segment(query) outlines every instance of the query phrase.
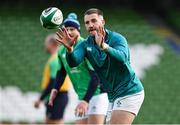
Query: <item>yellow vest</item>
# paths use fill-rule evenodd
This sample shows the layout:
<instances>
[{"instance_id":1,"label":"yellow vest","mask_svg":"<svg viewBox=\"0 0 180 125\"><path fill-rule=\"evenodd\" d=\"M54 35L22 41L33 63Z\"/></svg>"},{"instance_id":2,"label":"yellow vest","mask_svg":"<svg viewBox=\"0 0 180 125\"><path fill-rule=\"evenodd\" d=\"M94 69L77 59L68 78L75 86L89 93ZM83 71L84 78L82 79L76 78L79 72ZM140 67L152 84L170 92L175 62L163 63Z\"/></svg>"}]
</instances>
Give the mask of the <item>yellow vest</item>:
<instances>
[{"instance_id":1,"label":"yellow vest","mask_svg":"<svg viewBox=\"0 0 180 125\"><path fill-rule=\"evenodd\" d=\"M49 66L52 60L57 59L58 59L57 56L57 54L53 55L52 55L49 59L45 66L43 74L42 81L41 85L42 89L46 89L49 83L50 77L50 66ZM68 75L67 75L61 88L59 88L59 91L62 92L68 91L69 87L70 80Z\"/></svg>"}]
</instances>

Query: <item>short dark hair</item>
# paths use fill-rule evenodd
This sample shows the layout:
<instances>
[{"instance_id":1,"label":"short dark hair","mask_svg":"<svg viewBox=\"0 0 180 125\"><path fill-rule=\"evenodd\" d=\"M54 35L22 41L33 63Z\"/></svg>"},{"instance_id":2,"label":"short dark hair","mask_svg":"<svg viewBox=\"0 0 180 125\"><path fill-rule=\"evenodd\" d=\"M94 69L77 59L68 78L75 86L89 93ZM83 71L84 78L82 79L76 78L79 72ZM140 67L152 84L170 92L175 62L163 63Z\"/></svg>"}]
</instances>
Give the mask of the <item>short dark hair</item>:
<instances>
[{"instance_id":1,"label":"short dark hair","mask_svg":"<svg viewBox=\"0 0 180 125\"><path fill-rule=\"evenodd\" d=\"M84 14L84 16L86 15L95 14L93 13L103 16L103 12L99 9L95 8L90 8L92 9L88 9Z\"/></svg>"}]
</instances>

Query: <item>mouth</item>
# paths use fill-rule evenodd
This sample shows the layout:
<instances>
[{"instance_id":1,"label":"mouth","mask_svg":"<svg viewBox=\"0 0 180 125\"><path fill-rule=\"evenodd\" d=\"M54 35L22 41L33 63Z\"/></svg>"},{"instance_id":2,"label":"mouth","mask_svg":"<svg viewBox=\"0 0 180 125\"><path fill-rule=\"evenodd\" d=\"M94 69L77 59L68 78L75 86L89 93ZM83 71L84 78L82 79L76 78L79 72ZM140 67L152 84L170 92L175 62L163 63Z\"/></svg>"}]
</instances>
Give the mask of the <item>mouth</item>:
<instances>
[{"instance_id":1,"label":"mouth","mask_svg":"<svg viewBox=\"0 0 180 125\"><path fill-rule=\"evenodd\" d=\"M89 29L89 32L93 32L97 30L95 29Z\"/></svg>"}]
</instances>

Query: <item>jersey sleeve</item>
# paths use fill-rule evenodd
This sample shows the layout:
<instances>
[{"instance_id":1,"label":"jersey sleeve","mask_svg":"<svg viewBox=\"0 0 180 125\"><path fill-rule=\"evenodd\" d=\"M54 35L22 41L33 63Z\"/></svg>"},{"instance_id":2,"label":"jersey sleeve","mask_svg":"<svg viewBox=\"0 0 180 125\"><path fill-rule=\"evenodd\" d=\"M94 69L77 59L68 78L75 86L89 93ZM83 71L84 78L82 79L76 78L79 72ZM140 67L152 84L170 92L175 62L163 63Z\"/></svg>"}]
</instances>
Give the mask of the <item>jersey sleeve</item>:
<instances>
[{"instance_id":1,"label":"jersey sleeve","mask_svg":"<svg viewBox=\"0 0 180 125\"><path fill-rule=\"evenodd\" d=\"M67 51L66 58L68 63L70 67L75 67L79 65L83 60L84 62L85 54L86 56L85 42L81 42L81 43L77 45L74 49L72 53L68 53Z\"/></svg>"},{"instance_id":2,"label":"jersey sleeve","mask_svg":"<svg viewBox=\"0 0 180 125\"><path fill-rule=\"evenodd\" d=\"M113 41L112 45L110 45L106 51L107 53L108 54L116 59L121 62L124 63L127 61L128 61L128 47L126 39L123 37L119 37L117 38Z\"/></svg>"}]
</instances>

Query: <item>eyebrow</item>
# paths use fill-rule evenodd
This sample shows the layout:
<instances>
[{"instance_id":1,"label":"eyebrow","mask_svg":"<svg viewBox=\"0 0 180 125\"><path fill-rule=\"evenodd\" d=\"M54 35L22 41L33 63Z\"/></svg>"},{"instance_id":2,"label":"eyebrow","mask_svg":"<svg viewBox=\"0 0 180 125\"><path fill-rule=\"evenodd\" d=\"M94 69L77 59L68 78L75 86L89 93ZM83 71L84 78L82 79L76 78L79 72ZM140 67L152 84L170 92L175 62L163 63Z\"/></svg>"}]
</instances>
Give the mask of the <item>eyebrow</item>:
<instances>
[{"instance_id":1,"label":"eyebrow","mask_svg":"<svg viewBox=\"0 0 180 125\"><path fill-rule=\"evenodd\" d=\"M97 21L97 19L96 18L92 18L91 21Z\"/></svg>"}]
</instances>

